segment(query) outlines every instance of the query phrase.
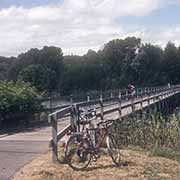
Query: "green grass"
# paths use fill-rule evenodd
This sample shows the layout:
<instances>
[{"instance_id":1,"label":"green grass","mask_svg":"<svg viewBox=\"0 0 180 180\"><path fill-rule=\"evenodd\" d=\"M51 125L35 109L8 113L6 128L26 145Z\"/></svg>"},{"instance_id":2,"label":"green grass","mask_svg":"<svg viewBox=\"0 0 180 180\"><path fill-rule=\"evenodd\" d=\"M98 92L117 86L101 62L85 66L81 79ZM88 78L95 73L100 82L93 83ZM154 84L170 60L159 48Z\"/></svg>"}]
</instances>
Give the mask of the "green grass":
<instances>
[{"instance_id":1,"label":"green grass","mask_svg":"<svg viewBox=\"0 0 180 180\"><path fill-rule=\"evenodd\" d=\"M179 162L180 162L180 152L178 151L169 150L165 150L158 148L154 149L152 152L151 150L151 155L156 156L164 157L170 159L175 160Z\"/></svg>"},{"instance_id":2,"label":"green grass","mask_svg":"<svg viewBox=\"0 0 180 180\"><path fill-rule=\"evenodd\" d=\"M128 146L128 149L142 153L147 155L147 154L151 156L155 156L162 157L170 159L175 160L180 163L180 151L175 151L171 149L169 149L155 148L151 150L147 149L143 149L142 147L136 146Z\"/></svg>"}]
</instances>

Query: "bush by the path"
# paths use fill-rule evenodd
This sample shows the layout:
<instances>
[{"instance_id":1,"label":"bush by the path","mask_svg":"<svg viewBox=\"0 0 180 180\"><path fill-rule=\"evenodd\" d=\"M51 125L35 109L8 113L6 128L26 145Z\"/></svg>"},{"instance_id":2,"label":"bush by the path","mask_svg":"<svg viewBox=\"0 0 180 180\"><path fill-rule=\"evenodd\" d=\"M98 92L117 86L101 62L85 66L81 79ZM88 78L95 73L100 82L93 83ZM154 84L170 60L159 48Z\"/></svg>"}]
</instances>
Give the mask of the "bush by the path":
<instances>
[{"instance_id":1,"label":"bush by the path","mask_svg":"<svg viewBox=\"0 0 180 180\"><path fill-rule=\"evenodd\" d=\"M41 97L41 96L37 90L29 84L22 82L18 82L14 83L11 81L0 81L0 121L10 119L16 119L17 116L16 115L24 113L30 113L34 111L36 111L41 108L41 106L37 104L34 100Z\"/></svg>"}]
</instances>

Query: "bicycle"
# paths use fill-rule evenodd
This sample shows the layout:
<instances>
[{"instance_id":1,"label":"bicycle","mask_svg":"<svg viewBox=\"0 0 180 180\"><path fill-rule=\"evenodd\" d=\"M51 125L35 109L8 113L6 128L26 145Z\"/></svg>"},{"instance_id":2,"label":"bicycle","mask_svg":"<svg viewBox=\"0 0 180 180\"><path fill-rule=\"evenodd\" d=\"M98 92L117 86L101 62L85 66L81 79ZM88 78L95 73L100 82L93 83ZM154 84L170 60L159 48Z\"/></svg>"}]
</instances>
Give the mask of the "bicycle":
<instances>
[{"instance_id":1,"label":"bicycle","mask_svg":"<svg viewBox=\"0 0 180 180\"><path fill-rule=\"evenodd\" d=\"M106 140L107 149L110 156L115 165L118 166L120 165L120 150L117 143L115 138L114 137L111 133L109 129L113 124L115 120L109 120L105 121L102 121L97 124L97 128L90 129L86 128L84 132L76 133L72 135L69 139L67 143L65 154L67 164L73 169L76 170L83 170L87 168L90 162L95 161L100 157L100 149L101 145L105 142L103 141ZM96 135L99 135L99 138L96 138L96 142L94 144L91 136L90 131L94 131Z\"/></svg>"}]
</instances>

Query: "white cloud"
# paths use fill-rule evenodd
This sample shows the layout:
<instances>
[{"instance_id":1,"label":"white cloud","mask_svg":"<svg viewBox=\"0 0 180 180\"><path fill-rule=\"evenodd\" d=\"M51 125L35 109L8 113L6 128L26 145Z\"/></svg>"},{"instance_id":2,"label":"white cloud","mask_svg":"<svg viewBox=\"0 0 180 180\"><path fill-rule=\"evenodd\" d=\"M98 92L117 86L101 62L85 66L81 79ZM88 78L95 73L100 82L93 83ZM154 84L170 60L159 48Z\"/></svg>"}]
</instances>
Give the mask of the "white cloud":
<instances>
[{"instance_id":1,"label":"white cloud","mask_svg":"<svg viewBox=\"0 0 180 180\"><path fill-rule=\"evenodd\" d=\"M161 0L65 0L63 4L49 5L30 8L30 9L22 7L11 7L7 9L0 10L0 55L8 56L15 55L35 47L40 48L45 45L52 45L61 47L66 54L69 53L82 54L90 48L97 49L106 42L114 38L122 38L128 35L134 35L142 37L146 37L147 32L143 29L137 30L133 32L125 32L122 26L115 21L116 17L129 15L136 16L143 16L148 14L159 7Z\"/></svg>"},{"instance_id":2,"label":"white cloud","mask_svg":"<svg viewBox=\"0 0 180 180\"><path fill-rule=\"evenodd\" d=\"M162 28L159 28L155 30L151 30L144 28L140 28L133 32L125 34L127 35L125 36L132 36L141 37L143 43L150 43L161 46L163 49L169 41L173 42L177 46L179 46L180 44L180 35L179 37L180 31L180 25L179 25L175 27L170 27L166 29Z\"/></svg>"},{"instance_id":3,"label":"white cloud","mask_svg":"<svg viewBox=\"0 0 180 180\"><path fill-rule=\"evenodd\" d=\"M180 0L165 0L167 3L172 5L175 4L180 4Z\"/></svg>"},{"instance_id":4,"label":"white cloud","mask_svg":"<svg viewBox=\"0 0 180 180\"><path fill-rule=\"evenodd\" d=\"M170 41L176 44L176 46L179 46L180 44L180 36L179 38L180 30L180 25L174 28L172 27L173 28L169 27L171 28L164 30L161 31L161 35L160 36L156 36L156 41L160 43L158 44L163 47L167 44L168 41Z\"/></svg>"}]
</instances>

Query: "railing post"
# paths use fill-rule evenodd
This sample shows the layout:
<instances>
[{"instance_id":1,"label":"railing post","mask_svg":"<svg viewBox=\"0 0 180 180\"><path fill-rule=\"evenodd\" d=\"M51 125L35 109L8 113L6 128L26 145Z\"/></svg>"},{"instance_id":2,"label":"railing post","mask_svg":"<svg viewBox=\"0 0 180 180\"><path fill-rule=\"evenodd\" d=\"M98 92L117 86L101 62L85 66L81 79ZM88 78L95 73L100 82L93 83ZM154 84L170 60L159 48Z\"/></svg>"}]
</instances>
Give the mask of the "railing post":
<instances>
[{"instance_id":1,"label":"railing post","mask_svg":"<svg viewBox=\"0 0 180 180\"><path fill-rule=\"evenodd\" d=\"M91 95L87 94L87 99L88 103L90 100L90 96Z\"/></svg>"},{"instance_id":2,"label":"railing post","mask_svg":"<svg viewBox=\"0 0 180 180\"><path fill-rule=\"evenodd\" d=\"M156 112L157 112L157 108L156 95L155 90L154 92L155 89L153 87L153 107L154 105L153 111Z\"/></svg>"},{"instance_id":3,"label":"railing post","mask_svg":"<svg viewBox=\"0 0 180 180\"><path fill-rule=\"evenodd\" d=\"M119 105L118 109L119 113L119 120L121 121L122 112L120 111L122 110L121 107L121 92L119 92L118 101L118 105Z\"/></svg>"},{"instance_id":4,"label":"railing post","mask_svg":"<svg viewBox=\"0 0 180 180\"><path fill-rule=\"evenodd\" d=\"M113 93L111 91L110 98L113 98Z\"/></svg>"},{"instance_id":5,"label":"railing post","mask_svg":"<svg viewBox=\"0 0 180 180\"><path fill-rule=\"evenodd\" d=\"M57 162L58 159L57 154L57 121L56 117L52 116L49 118L51 118L52 132L52 158L53 162Z\"/></svg>"},{"instance_id":6,"label":"railing post","mask_svg":"<svg viewBox=\"0 0 180 180\"><path fill-rule=\"evenodd\" d=\"M132 112L133 114L135 110L134 101L134 96L132 94L131 99L131 104Z\"/></svg>"},{"instance_id":7,"label":"railing post","mask_svg":"<svg viewBox=\"0 0 180 180\"><path fill-rule=\"evenodd\" d=\"M73 102L73 95L70 95L70 103L72 106Z\"/></svg>"},{"instance_id":8,"label":"railing post","mask_svg":"<svg viewBox=\"0 0 180 180\"><path fill-rule=\"evenodd\" d=\"M73 97L71 94L70 99L70 104L71 108L70 115L70 119L71 127L73 131L77 131L77 123L78 113L77 106L76 108L73 104Z\"/></svg>"},{"instance_id":9,"label":"railing post","mask_svg":"<svg viewBox=\"0 0 180 180\"><path fill-rule=\"evenodd\" d=\"M50 97L49 104L51 114L53 112L52 109L53 106L52 101L52 97Z\"/></svg>"},{"instance_id":10,"label":"railing post","mask_svg":"<svg viewBox=\"0 0 180 180\"><path fill-rule=\"evenodd\" d=\"M161 114L162 105L161 102L162 104L161 99L161 95L159 95L158 98L158 110Z\"/></svg>"},{"instance_id":11,"label":"railing post","mask_svg":"<svg viewBox=\"0 0 180 180\"><path fill-rule=\"evenodd\" d=\"M143 112L143 90L141 90L140 96L141 100L140 104L140 108Z\"/></svg>"},{"instance_id":12,"label":"railing post","mask_svg":"<svg viewBox=\"0 0 180 180\"><path fill-rule=\"evenodd\" d=\"M126 100L129 100L128 93L127 89L125 94Z\"/></svg>"},{"instance_id":13,"label":"railing post","mask_svg":"<svg viewBox=\"0 0 180 180\"><path fill-rule=\"evenodd\" d=\"M148 109L150 109L150 91L151 90L147 89L148 102Z\"/></svg>"},{"instance_id":14,"label":"railing post","mask_svg":"<svg viewBox=\"0 0 180 180\"><path fill-rule=\"evenodd\" d=\"M152 109L150 97L151 97L151 89L148 89L148 109L149 117L152 113Z\"/></svg>"},{"instance_id":15,"label":"railing post","mask_svg":"<svg viewBox=\"0 0 180 180\"><path fill-rule=\"evenodd\" d=\"M100 98L100 119L103 120L104 120L103 106L103 98L101 93Z\"/></svg>"}]
</instances>

